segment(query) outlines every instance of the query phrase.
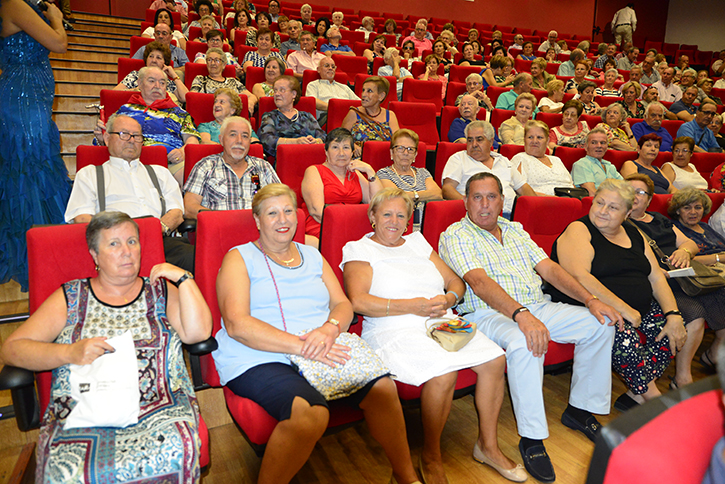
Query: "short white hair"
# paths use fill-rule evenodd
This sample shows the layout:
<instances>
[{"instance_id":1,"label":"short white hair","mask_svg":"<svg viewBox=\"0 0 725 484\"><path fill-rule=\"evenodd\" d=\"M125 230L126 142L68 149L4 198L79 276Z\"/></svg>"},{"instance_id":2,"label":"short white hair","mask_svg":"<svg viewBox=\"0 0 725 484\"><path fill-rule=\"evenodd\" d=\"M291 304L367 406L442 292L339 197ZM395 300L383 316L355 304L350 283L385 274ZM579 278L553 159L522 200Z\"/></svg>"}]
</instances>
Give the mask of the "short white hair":
<instances>
[{"instance_id":1,"label":"short white hair","mask_svg":"<svg viewBox=\"0 0 725 484\"><path fill-rule=\"evenodd\" d=\"M243 117L239 116L230 116L225 119L222 123L219 130L220 136L224 135L227 129L228 125L234 122L242 122L246 127L249 131L250 138L253 131L250 121Z\"/></svg>"},{"instance_id":2,"label":"short white hair","mask_svg":"<svg viewBox=\"0 0 725 484\"><path fill-rule=\"evenodd\" d=\"M664 116L664 114L665 114L667 110L666 110L665 106L658 101L651 101L647 106L645 110L645 116L649 115L652 108L657 107L661 109Z\"/></svg>"},{"instance_id":3,"label":"short white hair","mask_svg":"<svg viewBox=\"0 0 725 484\"><path fill-rule=\"evenodd\" d=\"M398 52L397 48L395 47L389 47L385 49L383 57L384 61L387 62L391 60L393 56L394 53Z\"/></svg>"},{"instance_id":4,"label":"short white hair","mask_svg":"<svg viewBox=\"0 0 725 484\"><path fill-rule=\"evenodd\" d=\"M339 16L342 18L344 18L344 16L343 12L337 11L338 12L333 12L332 17Z\"/></svg>"},{"instance_id":5,"label":"short white hair","mask_svg":"<svg viewBox=\"0 0 725 484\"><path fill-rule=\"evenodd\" d=\"M495 130L491 123L483 120L477 120L473 121L466 126L464 130L464 133L467 139L469 130L479 128L483 129L484 136L487 140L492 141L495 136Z\"/></svg>"},{"instance_id":6,"label":"short white hair","mask_svg":"<svg viewBox=\"0 0 725 484\"><path fill-rule=\"evenodd\" d=\"M554 30L551 30L548 34L548 36L546 37L553 35L557 37L558 37L558 32Z\"/></svg>"},{"instance_id":7,"label":"short white hair","mask_svg":"<svg viewBox=\"0 0 725 484\"><path fill-rule=\"evenodd\" d=\"M303 4L300 9L300 13L301 12L306 9L312 10L312 7L308 4Z\"/></svg>"}]
</instances>

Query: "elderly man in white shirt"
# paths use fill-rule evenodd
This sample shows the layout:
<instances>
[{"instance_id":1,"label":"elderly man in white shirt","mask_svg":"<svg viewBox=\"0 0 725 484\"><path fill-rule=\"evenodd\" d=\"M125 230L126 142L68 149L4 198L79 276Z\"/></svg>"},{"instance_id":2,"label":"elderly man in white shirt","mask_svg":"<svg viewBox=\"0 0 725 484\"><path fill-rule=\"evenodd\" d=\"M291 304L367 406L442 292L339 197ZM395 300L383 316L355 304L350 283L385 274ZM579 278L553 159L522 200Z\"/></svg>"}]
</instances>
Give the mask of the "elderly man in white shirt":
<instances>
[{"instance_id":1,"label":"elderly man in white shirt","mask_svg":"<svg viewBox=\"0 0 725 484\"><path fill-rule=\"evenodd\" d=\"M637 19L633 3L629 3L627 6L621 9L616 12L611 23L612 32L615 38L615 43L619 45L623 45L622 42L632 42L632 37L633 33L636 29L637 23Z\"/></svg>"},{"instance_id":2,"label":"elderly man in white shirt","mask_svg":"<svg viewBox=\"0 0 725 484\"><path fill-rule=\"evenodd\" d=\"M86 223L97 213L104 210L125 212L132 217L152 216L160 219L164 235L164 248L167 261L190 272L194 271L194 247L186 239L170 235L183 221L183 201L179 185L167 168L156 165L143 165L139 159L144 140L141 125L131 117L115 114L108 119L104 140L108 147L110 159L99 168L90 165L78 171L65 213L65 222Z\"/></svg>"},{"instance_id":3,"label":"elderly man in white shirt","mask_svg":"<svg viewBox=\"0 0 725 484\"><path fill-rule=\"evenodd\" d=\"M661 79L653 84L652 87L656 87L658 91L660 100L673 103L679 101L682 97L682 90L673 82L674 74L674 68L669 67L662 71Z\"/></svg>"},{"instance_id":4,"label":"elderly man in white shirt","mask_svg":"<svg viewBox=\"0 0 725 484\"><path fill-rule=\"evenodd\" d=\"M538 50L540 52L546 52L550 48L554 48L557 54L561 53L561 47L557 44L558 35L558 31L553 30L548 33L547 40L543 42L540 46Z\"/></svg>"},{"instance_id":5,"label":"elderly man in white shirt","mask_svg":"<svg viewBox=\"0 0 725 484\"><path fill-rule=\"evenodd\" d=\"M320 125L325 124L328 108L329 99L338 99L361 100L349 87L334 80L335 72L337 68L333 59L328 57L320 61L317 70L321 78L311 82L307 85L305 95L314 97L316 101L317 118Z\"/></svg>"},{"instance_id":6,"label":"elderly man in white shirt","mask_svg":"<svg viewBox=\"0 0 725 484\"><path fill-rule=\"evenodd\" d=\"M484 171L493 173L500 179L503 186L504 198L503 217L510 219L514 201L517 195L528 196L536 196L535 192L526 181L525 177L513 166L508 158L491 150L495 133L493 126L486 121L476 120L466 126L465 133L467 149L453 154L447 162L442 175L442 190L444 199L464 199L466 182L475 174Z\"/></svg>"}]
</instances>

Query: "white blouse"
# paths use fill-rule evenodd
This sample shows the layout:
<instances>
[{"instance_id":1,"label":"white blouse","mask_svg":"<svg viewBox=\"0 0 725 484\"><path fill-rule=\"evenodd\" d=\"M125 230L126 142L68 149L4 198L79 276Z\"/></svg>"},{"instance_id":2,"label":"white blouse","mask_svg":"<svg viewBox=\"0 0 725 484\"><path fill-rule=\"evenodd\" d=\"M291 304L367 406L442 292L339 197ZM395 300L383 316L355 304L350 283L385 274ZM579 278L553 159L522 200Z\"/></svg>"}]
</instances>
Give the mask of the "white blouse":
<instances>
[{"instance_id":1,"label":"white blouse","mask_svg":"<svg viewBox=\"0 0 725 484\"><path fill-rule=\"evenodd\" d=\"M547 155L552 165L551 167L546 166L536 158L523 152L515 155L511 160L513 165L516 169L521 165L521 172L533 190L547 195L554 196L554 187L567 187L574 188L573 181L570 174L560 159L557 156Z\"/></svg>"}]
</instances>

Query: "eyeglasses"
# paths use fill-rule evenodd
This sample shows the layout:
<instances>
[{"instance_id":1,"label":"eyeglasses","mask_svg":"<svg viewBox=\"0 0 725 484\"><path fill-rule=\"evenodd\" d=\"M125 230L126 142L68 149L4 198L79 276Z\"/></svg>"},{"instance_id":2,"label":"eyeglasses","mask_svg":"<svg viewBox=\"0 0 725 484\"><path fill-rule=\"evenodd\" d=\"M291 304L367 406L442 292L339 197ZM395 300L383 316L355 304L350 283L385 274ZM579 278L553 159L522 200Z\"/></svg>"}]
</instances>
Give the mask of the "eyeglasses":
<instances>
[{"instance_id":1,"label":"eyeglasses","mask_svg":"<svg viewBox=\"0 0 725 484\"><path fill-rule=\"evenodd\" d=\"M712 116L716 114L716 111L701 111L701 113L705 116Z\"/></svg>"},{"instance_id":2,"label":"eyeglasses","mask_svg":"<svg viewBox=\"0 0 725 484\"><path fill-rule=\"evenodd\" d=\"M687 154L691 153L691 150L689 149L677 149L672 151L675 154Z\"/></svg>"},{"instance_id":3,"label":"eyeglasses","mask_svg":"<svg viewBox=\"0 0 725 484\"><path fill-rule=\"evenodd\" d=\"M221 63L224 61L220 58L216 57L206 57L207 63L214 63L216 64Z\"/></svg>"},{"instance_id":4,"label":"eyeglasses","mask_svg":"<svg viewBox=\"0 0 725 484\"><path fill-rule=\"evenodd\" d=\"M135 142L143 142L144 138L143 134L132 134L128 132L123 131L117 132L110 132L109 130L109 134L116 134L123 141L129 141L132 137Z\"/></svg>"},{"instance_id":5,"label":"eyeglasses","mask_svg":"<svg viewBox=\"0 0 725 484\"><path fill-rule=\"evenodd\" d=\"M407 147L398 145L398 146L393 147L393 150L397 153L401 155L404 154L413 154L417 151L417 147Z\"/></svg>"},{"instance_id":6,"label":"eyeglasses","mask_svg":"<svg viewBox=\"0 0 725 484\"><path fill-rule=\"evenodd\" d=\"M336 70L338 67L335 65L331 65L327 64L329 65L323 65L320 67L324 68Z\"/></svg>"},{"instance_id":7,"label":"eyeglasses","mask_svg":"<svg viewBox=\"0 0 725 484\"><path fill-rule=\"evenodd\" d=\"M405 46L404 45L403 50L413 50L414 48L414 46Z\"/></svg>"},{"instance_id":8,"label":"eyeglasses","mask_svg":"<svg viewBox=\"0 0 725 484\"><path fill-rule=\"evenodd\" d=\"M642 189L635 189L634 191L636 195L649 196L649 194L646 190Z\"/></svg>"}]
</instances>

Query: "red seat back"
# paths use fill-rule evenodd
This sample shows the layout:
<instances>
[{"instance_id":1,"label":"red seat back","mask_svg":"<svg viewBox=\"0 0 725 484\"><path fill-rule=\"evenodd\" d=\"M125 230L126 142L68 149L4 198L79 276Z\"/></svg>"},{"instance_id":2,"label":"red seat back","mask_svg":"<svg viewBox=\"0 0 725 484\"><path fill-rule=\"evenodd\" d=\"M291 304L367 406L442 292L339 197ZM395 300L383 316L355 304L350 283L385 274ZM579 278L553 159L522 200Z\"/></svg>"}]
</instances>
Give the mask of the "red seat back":
<instances>
[{"instance_id":1,"label":"red seat back","mask_svg":"<svg viewBox=\"0 0 725 484\"><path fill-rule=\"evenodd\" d=\"M583 148L575 148L569 147L557 146L554 154L561 159L562 162L567 169L567 170L571 172L574 163L585 156L586 156L586 150Z\"/></svg>"},{"instance_id":2,"label":"red seat back","mask_svg":"<svg viewBox=\"0 0 725 484\"><path fill-rule=\"evenodd\" d=\"M499 149L499 153L509 159L510 159L514 156L519 153L524 152L524 146L520 145L506 144L502 144Z\"/></svg>"},{"instance_id":3,"label":"red seat back","mask_svg":"<svg viewBox=\"0 0 725 484\"><path fill-rule=\"evenodd\" d=\"M104 146L79 145L76 150L76 172L81 169L89 165L101 165L109 160L109 156L108 147ZM166 148L162 146L143 146L141 152L139 159L144 165L156 165L168 168L167 153Z\"/></svg>"},{"instance_id":4,"label":"red seat back","mask_svg":"<svg viewBox=\"0 0 725 484\"><path fill-rule=\"evenodd\" d=\"M430 103L401 102L395 101L390 103L390 109L396 114L398 121L400 127L410 129L416 132L419 136L420 140L430 146L435 146L440 141L438 131L436 124L436 117L438 112L435 105Z\"/></svg>"},{"instance_id":5,"label":"red seat back","mask_svg":"<svg viewBox=\"0 0 725 484\"><path fill-rule=\"evenodd\" d=\"M355 79L355 75L358 73L368 74L367 63L367 58L360 56L353 56L333 54L332 59L334 60L337 67L337 72L342 72L346 73L349 79Z\"/></svg>"},{"instance_id":6,"label":"red seat back","mask_svg":"<svg viewBox=\"0 0 725 484\"><path fill-rule=\"evenodd\" d=\"M442 179L441 179L444 168L450 156L460 151L466 150L466 143L439 142L436 151L435 174L434 175L436 183L442 186Z\"/></svg>"},{"instance_id":7,"label":"red seat back","mask_svg":"<svg viewBox=\"0 0 725 484\"><path fill-rule=\"evenodd\" d=\"M421 232L433 249L438 251L440 235L453 223L459 221L465 216L466 212L465 205L463 200L445 200L443 201L432 201L427 203L424 213L421 228Z\"/></svg>"},{"instance_id":8,"label":"red seat back","mask_svg":"<svg viewBox=\"0 0 725 484\"><path fill-rule=\"evenodd\" d=\"M310 166L324 163L326 159L326 153L322 144L297 145L289 144L283 144L278 147L276 163L275 169L281 181L286 184L296 193L298 206L302 206L303 200L301 190L301 185L304 175L306 169Z\"/></svg>"},{"instance_id":9,"label":"red seat back","mask_svg":"<svg viewBox=\"0 0 725 484\"><path fill-rule=\"evenodd\" d=\"M448 135L452 122L461 116L457 107L451 105L449 106L443 106L441 113L441 129L440 133L442 141L448 141ZM480 109L477 115L477 119L482 120L486 120L486 110Z\"/></svg>"},{"instance_id":10,"label":"red seat back","mask_svg":"<svg viewBox=\"0 0 725 484\"><path fill-rule=\"evenodd\" d=\"M513 88L505 87L489 86L486 90L486 94L490 99L493 106L495 107L499 96L504 93L512 89Z\"/></svg>"},{"instance_id":11,"label":"red seat back","mask_svg":"<svg viewBox=\"0 0 725 484\"><path fill-rule=\"evenodd\" d=\"M440 112L443 103L442 96L442 81L425 80L406 78L403 83L403 89L402 98L403 102L431 103L435 105L436 112Z\"/></svg>"},{"instance_id":12,"label":"red seat back","mask_svg":"<svg viewBox=\"0 0 725 484\"><path fill-rule=\"evenodd\" d=\"M118 57L118 75L117 79L119 84L131 71L137 71L146 66L142 59L130 59L132 58Z\"/></svg>"},{"instance_id":13,"label":"red seat back","mask_svg":"<svg viewBox=\"0 0 725 484\"><path fill-rule=\"evenodd\" d=\"M327 132L332 130L341 126L344 119L348 113L351 106L360 107L362 102L357 100L337 99L331 99L328 103L328 113L326 125Z\"/></svg>"},{"instance_id":14,"label":"red seat back","mask_svg":"<svg viewBox=\"0 0 725 484\"><path fill-rule=\"evenodd\" d=\"M638 159L638 153L635 151L621 151L610 149L608 149L603 158L608 161L612 163L618 171L620 170L625 161L630 161Z\"/></svg>"},{"instance_id":15,"label":"red seat back","mask_svg":"<svg viewBox=\"0 0 725 484\"><path fill-rule=\"evenodd\" d=\"M100 93L100 102L103 112L101 118L104 122L122 106L127 103L131 96L138 93L137 91L116 90L102 89Z\"/></svg>"},{"instance_id":16,"label":"red seat back","mask_svg":"<svg viewBox=\"0 0 725 484\"><path fill-rule=\"evenodd\" d=\"M465 83L459 82L448 82L446 89L445 106L455 106L456 100L458 96L467 92L467 89Z\"/></svg>"},{"instance_id":17,"label":"red seat back","mask_svg":"<svg viewBox=\"0 0 725 484\"><path fill-rule=\"evenodd\" d=\"M704 177L708 179L717 166L725 162L725 153L693 153L691 157L691 162Z\"/></svg>"},{"instance_id":18,"label":"red seat back","mask_svg":"<svg viewBox=\"0 0 725 484\"><path fill-rule=\"evenodd\" d=\"M215 118L213 112L214 94L206 93L188 92L186 98L186 111L192 116L194 123L198 126L202 123L213 121ZM249 114L248 99L246 95L239 95L242 102L242 108L239 116L249 119ZM218 140L212 140L216 142Z\"/></svg>"},{"instance_id":19,"label":"red seat back","mask_svg":"<svg viewBox=\"0 0 725 484\"><path fill-rule=\"evenodd\" d=\"M303 71L302 88L302 92L306 94L306 89L309 83L320 78L318 71L314 70L307 69ZM342 84L347 85L348 81L348 77L346 73L339 71L335 72L334 80Z\"/></svg>"},{"instance_id":20,"label":"red seat back","mask_svg":"<svg viewBox=\"0 0 725 484\"><path fill-rule=\"evenodd\" d=\"M550 113L538 112L535 119L543 122L547 124L550 129L562 125L562 113Z\"/></svg>"},{"instance_id":21,"label":"red seat back","mask_svg":"<svg viewBox=\"0 0 725 484\"><path fill-rule=\"evenodd\" d=\"M666 129L670 134L674 140L677 136L677 132L682 124L684 124L684 121L678 120L662 120L662 127Z\"/></svg>"},{"instance_id":22,"label":"red seat back","mask_svg":"<svg viewBox=\"0 0 725 484\"><path fill-rule=\"evenodd\" d=\"M490 121L497 134L501 124L505 121L509 119L514 116L514 110L494 109L491 114Z\"/></svg>"},{"instance_id":23,"label":"red seat back","mask_svg":"<svg viewBox=\"0 0 725 484\"><path fill-rule=\"evenodd\" d=\"M473 73L479 74L481 70L481 66L460 66L455 64L451 66L449 72L449 82L460 82L465 84L467 76Z\"/></svg>"},{"instance_id":24,"label":"red seat back","mask_svg":"<svg viewBox=\"0 0 725 484\"><path fill-rule=\"evenodd\" d=\"M524 196L517 197L512 218L515 221L522 223L524 229L540 247L550 255L553 243L572 221L580 218L582 209L581 201L575 198L555 197L538 197Z\"/></svg>"},{"instance_id":25,"label":"red seat back","mask_svg":"<svg viewBox=\"0 0 725 484\"><path fill-rule=\"evenodd\" d=\"M184 67L184 83L188 89L190 89L194 78L198 76L206 76L209 74L206 64L187 62ZM236 78L236 72L235 67L231 65L226 65L222 74L225 77Z\"/></svg>"},{"instance_id":26,"label":"red seat back","mask_svg":"<svg viewBox=\"0 0 725 484\"><path fill-rule=\"evenodd\" d=\"M314 97L302 96L294 107L299 111L305 111L311 114L316 118L316 101ZM273 96L266 96L259 99L258 106L258 115L260 120L265 113L277 109Z\"/></svg>"}]
</instances>

